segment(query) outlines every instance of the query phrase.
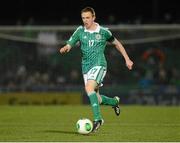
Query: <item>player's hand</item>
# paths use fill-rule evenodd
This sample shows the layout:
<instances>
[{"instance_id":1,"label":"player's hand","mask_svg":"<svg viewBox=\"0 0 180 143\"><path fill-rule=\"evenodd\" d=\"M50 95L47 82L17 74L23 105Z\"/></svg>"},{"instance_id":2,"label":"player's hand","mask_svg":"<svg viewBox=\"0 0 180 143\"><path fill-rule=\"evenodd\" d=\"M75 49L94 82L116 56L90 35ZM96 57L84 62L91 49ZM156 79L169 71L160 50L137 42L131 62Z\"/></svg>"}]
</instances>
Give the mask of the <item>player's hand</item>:
<instances>
[{"instance_id":1,"label":"player's hand","mask_svg":"<svg viewBox=\"0 0 180 143\"><path fill-rule=\"evenodd\" d=\"M126 65L130 71L131 69L132 71L133 63L130 59L129 59L127 60L126 61Z\"/></svg>"},{"instance_id":2,"label":"player's hand","mask_svg":"<svg viewBox=\"0 0 180 143\"><path fill-rule=\"evenodd\" d=\"M70 51L71 47L67 45L65 46L59 50L61 54L66 53L68 53Z\"/></svg>"}]
</instances>

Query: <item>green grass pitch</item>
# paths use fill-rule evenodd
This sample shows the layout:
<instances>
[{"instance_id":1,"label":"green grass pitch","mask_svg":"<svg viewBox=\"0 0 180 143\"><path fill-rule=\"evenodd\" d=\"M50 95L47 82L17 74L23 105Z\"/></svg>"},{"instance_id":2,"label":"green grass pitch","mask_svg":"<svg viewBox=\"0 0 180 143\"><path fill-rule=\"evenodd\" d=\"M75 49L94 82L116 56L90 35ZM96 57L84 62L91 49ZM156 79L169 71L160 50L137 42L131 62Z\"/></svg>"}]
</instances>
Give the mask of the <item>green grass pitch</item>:
<instances>
[{"instance_id":1,"label":"green grass pitch","mask_svg":"<svg viewBox=\"0 0 180 143\"><path fill-rule=\"evenodd\" d=\"M135 106L131 105L127 106L121 105L121 115L117 117L111 107L101 106L101 111L105 122L98 132L87 135L81 135L76 132L76 122L79 118L84 117L90 118L92 121L92 115L90 106L73 105L69 105L63 106L58 105L56 106L0 106L0 141L4 142L5 141L17 141L15 142L28 141L48 142L59 141L70 142L74 141L81 142L100 142L98 141L107 142L133 142L131 141L141 142L139 141L146 142L146 141L153 142L155 141L164 142L174 141L179 142L180 140L180 107L176 106Z\"/></svg>"}]
</instances>

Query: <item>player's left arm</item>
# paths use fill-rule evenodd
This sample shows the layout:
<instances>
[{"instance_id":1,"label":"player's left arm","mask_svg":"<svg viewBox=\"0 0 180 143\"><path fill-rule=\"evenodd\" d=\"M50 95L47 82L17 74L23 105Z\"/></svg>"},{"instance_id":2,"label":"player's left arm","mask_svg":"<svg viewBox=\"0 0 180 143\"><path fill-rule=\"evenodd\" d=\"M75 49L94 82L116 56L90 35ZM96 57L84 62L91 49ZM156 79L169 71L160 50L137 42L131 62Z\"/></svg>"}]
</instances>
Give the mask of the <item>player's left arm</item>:
<instances>
[{"instance_id":1,"label":"player's left arm","mask_svg":"<svg viewBox=\"0 0 180 143\"><path fill-rule=\"evenodd\" d=\"M116 49L122 54L125 60L126 64L126 66L127 66L129 70L131 70L133 66L133 62L129 57L125 49L121 43L122 42L118 41L115 37L111 43L114 45L115 45Z\"/></svg>"}]
</instances>

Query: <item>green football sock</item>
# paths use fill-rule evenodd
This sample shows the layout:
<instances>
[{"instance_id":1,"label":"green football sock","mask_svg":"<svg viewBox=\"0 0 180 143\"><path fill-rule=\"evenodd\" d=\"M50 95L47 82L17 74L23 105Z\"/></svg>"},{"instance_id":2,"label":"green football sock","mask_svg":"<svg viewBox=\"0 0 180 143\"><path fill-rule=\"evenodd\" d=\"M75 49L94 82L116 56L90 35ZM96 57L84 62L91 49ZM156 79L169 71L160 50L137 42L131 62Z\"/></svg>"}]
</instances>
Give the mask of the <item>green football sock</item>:
<instances>
[{"instance_id":1,"label":"green football sock","mask_svg":"<svg viewBox=\"0 0 180 143\"><path fill-rule=\"evenodd\" d=\"M99 105L98 98L95 92L93 92L87 96L89 96L89 97L92 109L94 118L95 121L100 120L102 119L100 111L100 106Z\"/></svg>"},{"instance_id":2,"label":"green football sock","mask_svg":"<svg viewBox=\"0 0 180 143\"><path fill-rule=\"evenodd\" d=\"M109 105L113 106L117 105L117 100L115 98L111 98L104 95L101 95L102 101L102 103L100 104L105 105Z\"/></svg>"}]
</instances>

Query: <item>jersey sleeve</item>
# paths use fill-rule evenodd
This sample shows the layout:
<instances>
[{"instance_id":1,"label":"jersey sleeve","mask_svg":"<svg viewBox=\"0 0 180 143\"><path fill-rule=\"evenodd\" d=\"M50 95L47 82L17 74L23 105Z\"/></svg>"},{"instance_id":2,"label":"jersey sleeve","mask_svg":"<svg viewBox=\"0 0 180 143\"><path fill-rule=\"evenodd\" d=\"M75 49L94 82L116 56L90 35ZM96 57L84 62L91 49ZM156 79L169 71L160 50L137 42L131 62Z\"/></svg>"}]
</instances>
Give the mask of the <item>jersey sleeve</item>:
<instances>
[{"instance_id":1,"label":"jersey sleeve","mask_svg":"<svg viewBox=\"0 0 180 143\"><path fill-rule=\"evenodd\" d=\"M115 39L110 30L108 29L106 29L106 38L108 42L113 42Z\"/></svg>"},{"instance_id":2,"label":"jersey sleeve","mask_svg":"<svg viewBox=\"0 0 180 143\"><path fill-rule=\"evenodd\" d=\"M74 47L79 40L79 35L81 26L76 29L76 30L69 39L70 40L66 41L66 44L68 44L72 47Z\"/></svg>"}]
</instances>

